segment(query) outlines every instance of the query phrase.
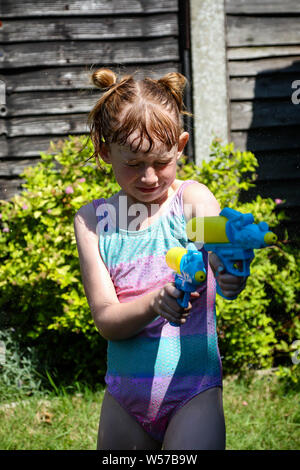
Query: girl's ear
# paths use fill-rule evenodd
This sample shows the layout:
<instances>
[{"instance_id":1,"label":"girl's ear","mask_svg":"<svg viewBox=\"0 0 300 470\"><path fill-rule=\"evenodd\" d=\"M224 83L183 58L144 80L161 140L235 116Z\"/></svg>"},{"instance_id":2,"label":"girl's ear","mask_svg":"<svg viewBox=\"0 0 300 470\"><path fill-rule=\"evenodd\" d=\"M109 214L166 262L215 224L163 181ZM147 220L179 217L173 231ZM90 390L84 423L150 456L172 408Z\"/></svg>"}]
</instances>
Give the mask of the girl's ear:
<instances>
[{"instance_id":1,"label":"girl's ear","mask_svg":"<svg viewBox=\"0 0 300 470\"><path fill-rule=\"evenodd\" d=\"M101 145L100 150L101 154L101 158L102 158L104 162L109 163L110 163L110 153L109 146L106 144L102 142Z\"/></svg>"},{"instance_id":2,"label":"girl's ear","mask_svg":"<svg viewBox=\"0 0 300 470\"><path fill-rule=\"evenodd\" d=\"M188 132L184 132L180 135L178 143L178 157L176 158L180 158L180 157L189 139L189 134Z\"/></svg>"}]
</instances>

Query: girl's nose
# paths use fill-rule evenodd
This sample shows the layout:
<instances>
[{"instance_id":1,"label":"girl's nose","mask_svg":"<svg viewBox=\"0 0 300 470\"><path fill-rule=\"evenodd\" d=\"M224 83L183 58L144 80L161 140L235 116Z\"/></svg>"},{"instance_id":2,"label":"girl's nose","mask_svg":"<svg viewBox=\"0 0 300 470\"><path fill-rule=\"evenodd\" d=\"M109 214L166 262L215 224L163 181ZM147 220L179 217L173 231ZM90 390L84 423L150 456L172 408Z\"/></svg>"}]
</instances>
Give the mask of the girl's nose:
<instances>
[{"instance_id":1,"label":"girl's nose","mask_svg":"<svg viewBox=\"0 0 300 470\"><path fill-rule=\"evenodd\" d=\"M143 168L143 173L141 178L141 182L150 186L151 185L155 184L158 180L158 178L157 176L154 168L150 166L145 166L144 170Z\"/></svg>"}]
</instances>

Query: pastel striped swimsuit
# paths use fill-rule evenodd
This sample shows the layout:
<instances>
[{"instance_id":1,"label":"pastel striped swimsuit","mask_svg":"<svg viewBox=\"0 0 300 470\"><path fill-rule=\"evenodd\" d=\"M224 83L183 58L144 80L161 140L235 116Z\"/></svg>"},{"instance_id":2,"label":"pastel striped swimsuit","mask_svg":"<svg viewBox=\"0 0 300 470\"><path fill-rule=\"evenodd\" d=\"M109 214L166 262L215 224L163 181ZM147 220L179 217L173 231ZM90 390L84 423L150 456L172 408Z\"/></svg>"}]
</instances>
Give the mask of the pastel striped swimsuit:
<instances>
[{"instance_id":1,"label":"pastel striped swimsuit","mask_svg":"<svg viewBox=\"0 0 300 470\"><path fill-rule=\"evenodd\" d=\"M117 341L108 341L106 382L108 391L142 426L154 439L162 442L169 422L173 414L193 397L206 389L217 386L222 386L222 369L217 340L215 306L215 280L207 259L207 253L202 250L207 272L207 279L204 286L199 287L200 297L192 300L192 310L186 323L179 327L172 326L163 317L158 317L137 334L129 339ZM120 303L133 301L147 293L174 281L174 272L166 265L165 256L167 251L174 246L187 247L189 242L185 231L186 223L184 215L182 195L185 187L195 181L187 180L181 184L161 216L147 228L137 231L117 230L111 208L103 198L93 201L98 221L99 251L113 282Z\"/></svg>"}]
</instances>

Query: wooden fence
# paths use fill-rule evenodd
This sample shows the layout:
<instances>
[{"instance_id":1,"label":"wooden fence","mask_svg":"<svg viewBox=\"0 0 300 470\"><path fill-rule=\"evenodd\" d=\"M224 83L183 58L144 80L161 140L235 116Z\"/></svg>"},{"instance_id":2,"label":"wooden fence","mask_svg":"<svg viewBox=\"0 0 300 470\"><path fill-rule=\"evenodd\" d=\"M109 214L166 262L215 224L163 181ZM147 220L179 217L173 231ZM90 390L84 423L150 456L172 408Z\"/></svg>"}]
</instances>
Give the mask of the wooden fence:
<instances>
[{"instance_id":1,"label":"wooden fence","mask_svg":"<svg viewBox=\"0 0 300 470\"><path fill-rule=\"evenodd\" d=\"M230 103L230 120L231 138L239 148L253 151L259 160L258 183L258 192L263 196L287 201L284 205L292 219L291 228L297 222L299 228L300 218L299 187L300 179L300 90L300 63L300 2L296 0L246 0L225 0L228 74L229 79L228 84Z\"/></svg>"}]
</instances>

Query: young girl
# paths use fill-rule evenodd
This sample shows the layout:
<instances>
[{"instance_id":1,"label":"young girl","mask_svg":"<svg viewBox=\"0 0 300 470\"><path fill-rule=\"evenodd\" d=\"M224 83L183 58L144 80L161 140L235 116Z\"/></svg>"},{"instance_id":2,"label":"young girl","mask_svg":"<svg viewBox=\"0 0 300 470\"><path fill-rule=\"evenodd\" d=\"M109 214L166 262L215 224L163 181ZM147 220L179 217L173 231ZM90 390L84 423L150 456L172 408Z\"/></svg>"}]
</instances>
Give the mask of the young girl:
<instances>
[{"instance_id":1,"label":"young girl","mask_svg":"<svg viewBox=\"0 0 300 470\"><path fill-rule=\"evenodd\" d=\"M108 342L106 383L107 387L102 405L98 438L98 449L225 449L225 428L222 404L222 387L221 366L216 333L214 273L218 272L220 287L226 296L236 295L245 287L245 280L221 272L219 259L214 255L202 251L207 273L206 282L191 296L188 308L182 309L176 300L183 294L175 288L173 271L167 266L165 259L166 251L175 246L187 247L189 242L185 229L187 220L199 214L199 207L203 216L214 216L220 213L219 204L207 187L193 180L183 181L176 179L176 165L190 136L182 128L183 101L182 96L186 80L180 73L170 73L158 80L147 78L138 81L132 76L126 76L119 81L111 70L101 68L92 74L93 83L104 92L89 116L91 135L98 164L100 158L111 165L121 190L107 200L98 199L80 208L75 217L74 224L84 288L96 327Z\"/></svg>"}]
</instances>

